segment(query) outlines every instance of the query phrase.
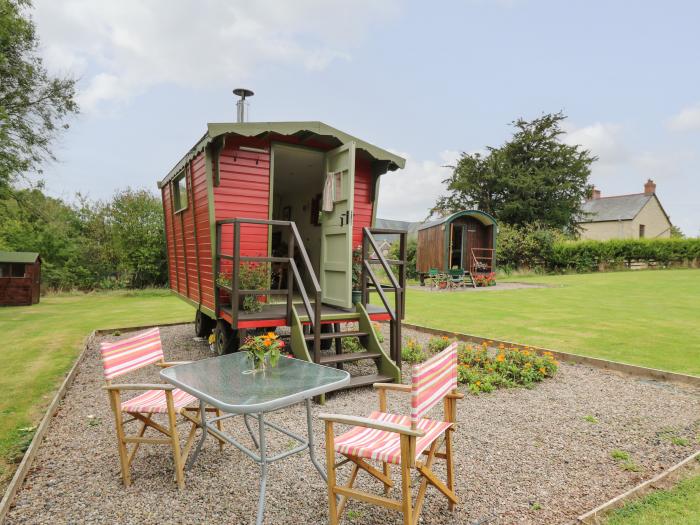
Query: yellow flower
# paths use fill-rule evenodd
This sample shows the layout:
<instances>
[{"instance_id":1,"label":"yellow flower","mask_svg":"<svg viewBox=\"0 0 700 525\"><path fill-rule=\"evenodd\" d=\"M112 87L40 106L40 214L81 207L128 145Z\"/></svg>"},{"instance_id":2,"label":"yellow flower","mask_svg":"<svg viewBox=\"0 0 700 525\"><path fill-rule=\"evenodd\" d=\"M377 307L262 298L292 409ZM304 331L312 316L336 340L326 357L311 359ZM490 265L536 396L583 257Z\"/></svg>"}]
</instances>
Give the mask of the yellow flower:
<instances>
[{"instance_id":1,"label":"yellow flower","mask_svg":"<svg viewBox=\"0 0 700 525\"><path fill-rule=\"evenodd\" d=\"M540 367L539 370L539 371L542 375L546 375L546 369L544 367Z\"/></svg>"},{"instance_id":2,"label":"yellow flower","mask_svg":"<svg viewBox=\"0 0 700 525\"><path fill-rule=\"evenodd\" d=\"M266 335L267 338L270 339L277 339L278 336L277 336L275 332L268 332Z\"/></svg>"},{"instance_id":3,"label":"yellow flower","mask_svg":"<svg viewBox=\"0 0 700 525\"><path fill-rule=\"evenodd\" d=\"M480 386L481 382L482 381L476 381L475 385L478 386Z\"/></svg>"},{"instance_id":4,"label":"yellow flower","mask_svg":"<svg viewBox=\"0 0 700 525\"><path fill-rule=\"evenodd\" d=\"M503 362L505 359L505 355L503 354L498 354L497 359L498 362Z\"/></svg>"}]
</instances>

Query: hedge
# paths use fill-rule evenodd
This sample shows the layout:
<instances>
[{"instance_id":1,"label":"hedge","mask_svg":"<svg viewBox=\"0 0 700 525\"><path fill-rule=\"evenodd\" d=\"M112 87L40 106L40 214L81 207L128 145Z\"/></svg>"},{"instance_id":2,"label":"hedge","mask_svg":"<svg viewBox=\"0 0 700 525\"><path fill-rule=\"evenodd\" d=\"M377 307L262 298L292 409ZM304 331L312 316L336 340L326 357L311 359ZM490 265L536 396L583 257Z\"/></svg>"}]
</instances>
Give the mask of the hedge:
<instances>
[{"instance_id":1,"label":"hedge","mask_svg":"<svg viewBox=\"0 0 700 525\"><path fill-rule=\"evenodd\" d=\"M573 271L584 272L629 267L635 262L639 262L663 266L678 265L698 266L700 262L700 238L675 238L671 239L617 239L605 241L567 241L554 243L544 262L546 269L553 271Z\"/></svg>"}]
</instances>

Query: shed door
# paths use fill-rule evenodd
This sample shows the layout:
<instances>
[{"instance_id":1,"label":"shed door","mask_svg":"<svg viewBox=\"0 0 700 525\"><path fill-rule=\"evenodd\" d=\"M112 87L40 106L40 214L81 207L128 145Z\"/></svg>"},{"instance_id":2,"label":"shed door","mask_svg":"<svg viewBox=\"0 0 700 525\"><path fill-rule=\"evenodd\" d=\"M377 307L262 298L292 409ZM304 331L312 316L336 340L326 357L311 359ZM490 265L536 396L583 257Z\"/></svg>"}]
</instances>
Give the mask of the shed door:
<instances>
[{"instance_id":1,"label":"shed door","mask_svg":"<svg viewBox=\"0 0 700 525\"><path fill-rule=\"evenodd\" d=\"M322 211L321 236L320 282L322 290L322 302L345 308L351 308L352 274L352 248L355 159L355 142L350 142L326 153L325 166L326 175L332 178L333 183L331 188L333 207L332 211Z\"/></svg>"}]
</instances>

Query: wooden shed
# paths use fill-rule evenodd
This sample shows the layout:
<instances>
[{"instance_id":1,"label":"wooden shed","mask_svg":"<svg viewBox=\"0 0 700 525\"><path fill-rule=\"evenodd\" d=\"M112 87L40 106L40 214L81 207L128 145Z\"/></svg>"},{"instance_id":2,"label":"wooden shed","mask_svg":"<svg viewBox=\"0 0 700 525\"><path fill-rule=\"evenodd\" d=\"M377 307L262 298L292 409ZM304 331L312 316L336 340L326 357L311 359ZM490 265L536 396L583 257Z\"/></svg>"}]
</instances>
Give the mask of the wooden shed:
<instances>
[{"instance_id":1,"label":"wooden shed","mask_svg":"<svg viewBox=\"0 0 700 525\"><path fill-rule=\"evenodd\" d=\"M371 230L376 211L377 195L381 174L404 167L405 159L321 122L265 122L209 123L205 133L159 183L164 207L170 289L196 308L196 332L203 337L214 329L218 352L234 350L246 330L291 325L293 353L317 362L325 362L320 354L321 340L330 340L339 322L389 320L393 330L400 330L404 267L375 254ZM383 307L369 304L368 298L375 280L372 265L385 265L399 271L392 275L397 292L394 306L389 304L380 286ZM364 288L359 306L353 303L353 249L364 246L361 284ZM261 266L270 270L265 285L251 288L245 272ZM245 298L251 296L265 304L252 311L244 307ZM366 346L372 346L364 329L357 329ZM392 343L400 361L399 339ZM340 367L345 357L338 356L332 364ZM384 359L375 353L371 355L380 365ZM387 364L379 368L385 372L391 367Z\"/></svg>"},{"instance_id":2,"label":"wooden shed","mask_svg":"<svg viewBox=\"0 0 700 525\"><path fill-rule=\"evenodd\" d=\"M416 261L417 270L422 281L432 268L444 272L454 268L462 269L472 276L489 273L495 270L495 255L497 228L496 220L490 214L477 210L462 210L446 217L423 224L418 231L418 239Z\"/></svg>"},{"instance_id":3,"label":"wooden shed","mask_svg":"<svg viewBox=\"0 0 700 525\"><path fill-rule=\"evenodd\" d=\"M0 251L0 306L26 306L38 303L40 298L41 260L39 254L34 252L12 252Z\"/></svg>"}]
</instances>

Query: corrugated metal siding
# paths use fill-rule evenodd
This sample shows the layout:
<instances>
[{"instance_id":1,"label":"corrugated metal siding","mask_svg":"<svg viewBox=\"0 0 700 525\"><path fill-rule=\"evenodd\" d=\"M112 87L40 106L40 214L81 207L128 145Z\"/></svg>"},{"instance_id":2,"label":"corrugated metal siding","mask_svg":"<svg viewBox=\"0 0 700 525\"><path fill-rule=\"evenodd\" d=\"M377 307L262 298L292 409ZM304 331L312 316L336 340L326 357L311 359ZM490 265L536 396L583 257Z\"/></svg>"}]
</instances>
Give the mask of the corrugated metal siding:
<instances>
[{"instance_id":1,"label":"corrugated metal siding","mask_svg":"<svg viewBox=\"0 0 700 525\"><path fill-rule=\"evenodd\" d=\"M226 145L219 158L219 185L214 187L215 211L217 220L236 218L250 218L269 219L270 165L270 152L253 152L240 150L239 146L247 142L237 141ZM267 227L260 225L243 225L241 232L241 254L245 256L266 256L268 249L268 240ZM232 255L232 225L224 228L222 234L222 253ZM259 141L254 147L260 147Z\"/></svg>"},{"instance_id":2,"label":"corrugated metal siding","mask_svg":"<svg viewBox=\"0 0 700 525\"><path fill-rule=\"evenodd\" d=\"M355 184L353 219L353 247L362 244L362 227L371 227L373 208L372 195L373 191L372 186L372 170L370 161L358 158L356 161Z\"/></svg>"}]
</instances>

